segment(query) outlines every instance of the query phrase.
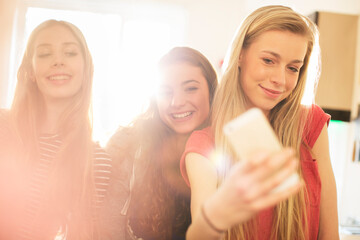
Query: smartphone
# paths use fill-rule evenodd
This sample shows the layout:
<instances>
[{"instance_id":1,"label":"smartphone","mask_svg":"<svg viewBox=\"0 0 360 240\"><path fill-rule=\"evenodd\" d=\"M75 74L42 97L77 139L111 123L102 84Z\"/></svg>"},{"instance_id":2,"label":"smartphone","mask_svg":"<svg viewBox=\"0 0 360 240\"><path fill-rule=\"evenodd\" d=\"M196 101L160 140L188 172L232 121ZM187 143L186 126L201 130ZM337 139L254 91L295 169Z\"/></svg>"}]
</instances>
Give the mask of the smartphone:
<instances>
[{"instance_id":1,"label":"smartphone","mask_svg":"<svg viewBox=\"0 0 360 240\"><path fill-rule=\"evenodd\" d=\"M238 158L243 161L247 161L251 159L251 156L260 151L264 150L271 153L279 152L282 148L282 146L279 141L268 120L262 111L258 108L251 108L251 109L242 114L229 122L224 126L223 130ZM299 177L297 173L294 173L280 185L273 190L278 191L286 189L299 181Z\"/></svg>"}]
</instances>

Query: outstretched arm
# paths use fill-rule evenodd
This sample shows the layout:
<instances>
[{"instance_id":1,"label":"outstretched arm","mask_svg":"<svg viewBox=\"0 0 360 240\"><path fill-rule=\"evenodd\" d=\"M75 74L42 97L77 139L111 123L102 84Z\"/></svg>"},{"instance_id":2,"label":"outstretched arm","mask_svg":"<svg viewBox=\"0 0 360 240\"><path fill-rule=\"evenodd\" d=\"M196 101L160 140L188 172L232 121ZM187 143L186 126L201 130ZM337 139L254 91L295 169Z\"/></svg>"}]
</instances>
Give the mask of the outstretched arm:
<instances>
[{"instance_id":1,"label":"outstretched arm","mask_svg":"<svg viewBox=\"0 0 360 240\"><path fill-rule=\"evenodd\" d=\"M189 228L186 238L189 239L219 239L222 234L215 231L211 227L206 221L203 216L201 212L201 205L215 193L217 188L217 173L215 167L211 161L199 154L195 153L189 153L186 157L186 168L191 186L191 207L192 223Z\"/></svg>"},{"instance_id":2,"label":"outstretched arm","mask_svg":"<svg viewBox=\"0 0 360 240\"><path fill-rule=\"evenodd\" d=\"M198 154L190 153L186 156L186 169L188 174L191 187L191 203L192 223L189 228L187 234L187 239L220 239L223 232L233 226L244 222L248 220L261 210L271 206L285 199L300 189L301 182L290 188L275 192L271 191L289 176L296 171L296 160L292 151L288 149L270 157L268 154L262 153L255 156L249 161L237 163L231 170L228 176L218 190L217 188L217 176L215 168L208 159Z\"/></svg>"}]
</instances>

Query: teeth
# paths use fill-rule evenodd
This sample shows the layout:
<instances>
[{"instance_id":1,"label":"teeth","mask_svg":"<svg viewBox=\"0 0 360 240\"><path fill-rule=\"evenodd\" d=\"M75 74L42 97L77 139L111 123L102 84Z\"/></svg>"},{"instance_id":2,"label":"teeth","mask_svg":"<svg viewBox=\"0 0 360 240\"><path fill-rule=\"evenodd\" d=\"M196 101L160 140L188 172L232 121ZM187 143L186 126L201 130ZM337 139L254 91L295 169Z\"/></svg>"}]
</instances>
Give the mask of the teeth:
<instances>
[{"instance_id":1,"label":"teeth","mask_svg":"<svg viewBox=\"0 0 360 240\"><path fill-rule=\"evenodd\" d=\"M56 80L54 81L59 80L68 80L69 78L69 76L65 75L58 75L56 76L52 76L48 78L51 80Z\"/></svg>"},{"instance_id":2,"label":"teeth","mask_svg":"<svg viewBox=\"0 0 360 240\"><path fill-rule=\"evenodd\" d=\"M177 114L173 114L171 115L175 118L183 118L188 116L192 114L192 112L185 112L187 113Z\"/></svg>"}]
</instances>

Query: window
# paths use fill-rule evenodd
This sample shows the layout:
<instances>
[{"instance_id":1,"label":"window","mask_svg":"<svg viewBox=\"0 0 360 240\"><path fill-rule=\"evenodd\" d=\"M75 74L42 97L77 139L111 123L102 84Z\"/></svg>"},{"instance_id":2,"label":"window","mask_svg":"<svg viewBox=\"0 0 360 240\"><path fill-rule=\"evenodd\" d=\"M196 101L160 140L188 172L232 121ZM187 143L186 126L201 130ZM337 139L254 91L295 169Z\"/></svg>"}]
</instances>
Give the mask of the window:
<instances>
[{"instance_id":1,"label":"window","mask_svg":"<svg viewBox=\"0 0 360 240\"><path fill-rule=\"evenodd\" d=\"M16 48L23 51L14 53L15 57L12 72L12 79L15 79L17 68L21 60L29 34L39 24L48 19L53 19L69 21L79 27L86 39L94 61L94 78L93 95L94 117L94 139L104 144L119 125L127 125L137 115L142 111L156 84L156 72L158 59L173 47L183 44L185 15L183 9L175 6L151 5L103 6L87 6L86 12L72 9L64 10L64 6L43 7L39 4L35 6L25 6L24 35L19 34L16 40ZM10 86L10 92L14 92L15 80Z\"/></svg>"}]
</instances>

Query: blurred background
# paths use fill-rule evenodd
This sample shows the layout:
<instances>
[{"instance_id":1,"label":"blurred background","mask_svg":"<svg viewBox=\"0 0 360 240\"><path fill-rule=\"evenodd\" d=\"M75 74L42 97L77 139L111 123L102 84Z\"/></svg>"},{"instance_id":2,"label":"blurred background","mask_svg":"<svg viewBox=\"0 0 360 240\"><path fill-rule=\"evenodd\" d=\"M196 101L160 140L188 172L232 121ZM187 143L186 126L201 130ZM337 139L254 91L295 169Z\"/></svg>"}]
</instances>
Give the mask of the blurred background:
<instances>
[{"instance_id":1,"label":"blurred background","mask_svg":"<svg viewBox=\"0 0 360 240\"><path fill-rule=\"evenodd\" d=\"M155 91L157 62L161 56L175 46L187 46L195 48L207 56L221 76L220 66L237 27L250 12L261 6L277 4L288 6L301 13L308 16L317 23L320 33L320 43L322 51L322 73L315 100L327 112L333 116L329 128L329 137L331 157L337 183L340 223L344 232L360 234L360 162L359 158L360 128L358 116L360 93L360 26L359 22L360 8L360 0L290 0L284 1L266 0L91 0L0 0L0 24L2 32L0 36L0 108L10 107L16 82L16 72L21 60L29 33L41 22L48 19L59 19L71 22L79 27L86 37L95 64L93 97L94 109L94 139L104 144L119 125L126 125L143 110L149 97ZM304 102L311 102L313 97L311 91Z\"/></svg>"}]
</instances>

